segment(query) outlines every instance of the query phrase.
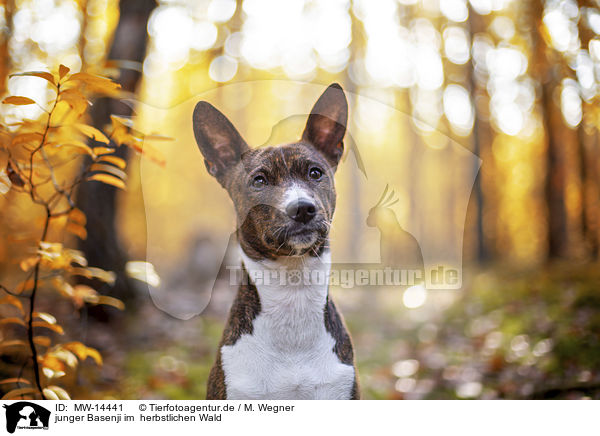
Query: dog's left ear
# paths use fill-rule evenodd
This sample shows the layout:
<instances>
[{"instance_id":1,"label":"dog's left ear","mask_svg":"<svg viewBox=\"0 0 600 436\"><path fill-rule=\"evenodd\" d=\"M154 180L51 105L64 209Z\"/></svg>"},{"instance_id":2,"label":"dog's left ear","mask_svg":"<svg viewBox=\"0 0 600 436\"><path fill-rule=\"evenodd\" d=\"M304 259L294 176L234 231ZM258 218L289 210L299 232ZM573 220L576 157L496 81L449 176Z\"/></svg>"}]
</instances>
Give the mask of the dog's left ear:
<instances>
[{"instance_id":1,"label":"dog's left ear","mask_svg":"<svg viewBox=\"0 0 600 436\"><path fill-rule=\"evenodd\" d=\"M339 84L335 83L329 86L316 102L310 114L304 131L302 136L302 140L311 144L324 155L332 167L335 169L343 153L343 138L345 133L348 115L348 105L344 92Z\"/></svg>"}]
</instances>

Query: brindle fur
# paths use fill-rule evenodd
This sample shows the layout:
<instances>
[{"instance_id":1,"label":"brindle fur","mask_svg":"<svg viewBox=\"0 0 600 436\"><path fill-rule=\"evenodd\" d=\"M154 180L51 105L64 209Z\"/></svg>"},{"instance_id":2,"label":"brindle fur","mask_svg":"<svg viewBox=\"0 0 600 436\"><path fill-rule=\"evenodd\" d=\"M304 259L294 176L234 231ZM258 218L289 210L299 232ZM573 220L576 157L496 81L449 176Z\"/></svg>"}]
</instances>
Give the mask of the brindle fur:
<instances>
[{"instance_id":1,"label":"brindle fur","mask_svg":"<svg viewBox=\"0 0 600 436\"><path fill-rule=\"evenodd\" d=\"M347 117L347 104L340 86L336 84L329 87L316 103L310 115L301 141L274 147L251 149L223 114L206 102L198 103L193 113L194 133L208 170L228 192L235 207L239 225L236 236L240 246L247 256L254 260L273 259L283 256L295 256L307 254L318 257L329 247L328 238L329 229L335 208L336 196L334 184L334 173L343 151L343 139ZM234 345L243 334L253 334L253 320L260 314L261 304L257 290L243 269L243 283L240 287L231 309L208 382L207 399L226 399L226 382L221 360L221 348L225 345ZM299 250L287 243L291 232L298 231L298 226L289 219L274 200L281 199L292 181L299 181L311 192L316 203L317 215L299 230L313 233L317 236L312 246ZM329 295L323 310L325 328L335 340L333 351L341 362L355 367L352 343L343 321ZM251 182L256 175L264 176L268 183L265 189L254 189ZM324 172L322 178L317 181L306 178L311 168L317 166ZM356 374L351 399L359 399L358 380Z\"/></svg>"},{"instance_id":2,"label":"brindle fur","mask_svg":"<svg viewBox=\"0 0 600 436\"><path fill-rule=\"evenodd\" d=\"M209 374L207 392L207 399L226 399L225 377L221 361L221 350L222 346L235 344L242 334L252 334L253 330L253 321L260 312L261 307L260 301L256 287L252 284L244 267L242 265L242 281L235 299L230 310L229 316L218 348L216 361Z\"/></svg>"},{"instance_id":3,"label":"brindle fur","mask_svg":"<svg viewBox=\"0 0 600 436\"><path fill-rule=\"evenodd\" d=\"M355 367L355 379L351 395L351 399L359 399L360 397L357 372L354 360L353 345L349 333L348 333L342 316L338 311L332 299L328 296L326 305L324 309L324 320L326 329L334 339L336 343L333 350L341 362Z\"/></svg>"}]
</instances>

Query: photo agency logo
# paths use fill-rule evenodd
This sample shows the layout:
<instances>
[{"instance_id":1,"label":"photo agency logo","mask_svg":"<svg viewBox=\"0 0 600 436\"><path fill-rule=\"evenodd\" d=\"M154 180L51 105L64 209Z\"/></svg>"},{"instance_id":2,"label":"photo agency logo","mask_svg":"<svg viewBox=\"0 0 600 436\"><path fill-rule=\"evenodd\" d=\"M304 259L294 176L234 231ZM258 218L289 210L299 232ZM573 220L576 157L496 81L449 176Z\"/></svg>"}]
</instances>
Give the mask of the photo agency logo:
<instances>
[{"instance_id":1,"label":"photo agency logo","mask_svg":"<svg viewBox=\"0 0 600 436\"><path fill-rule=\"evenodd\" d=\"M245 273L242 267L238 265L227 265L226 268L229 272L229 285L235 286L252 284L256 285L289 286L314 286L327 284L345 289L373 286L382 287L399 287L422 286L429 289L454 289L461 286L461 272L453 268L446 268L442 265L433 270L415 269L404 269L374 266L366 269L363 264L344 269L332 263L330 270L326 272L319 268L313 268L289 269L285 268L252 270Z\"/></svg>"},{"instance_id":2,"label":"photo agency logo","mask_svg":"<svg viewBox=\"0 0 600 436\"><path fill-rule=\"evenodd\" d=\"M284 267L247 272L253 282L309 286L325 280L331 285L345 289L364 287L383 287L393 289L458 290L462 285L462 259L467 207L481 163L480 159L452 137L400 110L385 95L367 96L345 91L349 107L341 158L330 175L325 167L324 178L335 179L335 186L308 179L315 177L307 166L305 181L289 167L290 174L268 175L270 163L240 157L247 151L255 157L254 149L300 142L313 104L324 91L324 85L284 80L266 80L227 84L199 95L174 107L162 108L138 103L148 120L163 120L166 125L178 125L177 130L164 132L175 139L161 148L168 163L164 169L143 160L139 164L146 222L146 255L149 276L160 276L148 289L155 305L175 317L186 320L203 312L213 297L226 287L236 287L245 280L237 234L254 226L255 237L287 259ZM298 247L313 241L285 229L290 212L283 206L296 196L316 199L317 212L329 209L319 198L332 203L336 213L325 218L326 253L315 251L318 264L292 260L300 253L290 251L285 239L293 239ZM192 115L198 102L207 102L221 114L202 128L205 141L214 139L216 156L205 156L196 143ZM221 172L238 163L205 162L217 159L238 159L243 165L236 170L235 183L247 178L250 191L253 183L269 184L257 194L223 185L219 179ZM232 139L240 144L239 150L227 143ZM415 135L414 129L420 129L426 133Z\"/></svg>"},{"instance_id":3,"label":"photo agency logo","mask_svg":"<svg viewBox=\"0 0 600 436\"><path fill-rule=\"evenodd\" d=\"M37 404L26 401L20 401L7 405L2 405L5 409L6 427L7 432L13 434L16 429L23 430L35 430L40 429L47 430L49 427L49 423L51 412L45 408Z\"/></svg>"}]
</instances>

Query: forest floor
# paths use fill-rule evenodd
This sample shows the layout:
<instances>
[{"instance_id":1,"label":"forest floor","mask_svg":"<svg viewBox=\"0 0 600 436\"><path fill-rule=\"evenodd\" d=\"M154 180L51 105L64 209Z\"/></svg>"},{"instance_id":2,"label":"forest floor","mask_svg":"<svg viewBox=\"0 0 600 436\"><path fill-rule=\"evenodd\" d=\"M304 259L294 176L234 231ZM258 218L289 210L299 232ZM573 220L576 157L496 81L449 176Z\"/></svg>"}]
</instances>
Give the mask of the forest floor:
<instances>
[{"instance_id":1,"label":"forest floor","mask_svg":"<svg viewBox=\"0 0 600 436\"><path fill-rule=\"evenodd\" d=\"M475 273L462 291L429 291L426 303L418 309L407 309L402 302L402 291L387 289L334 289L333 296L345 318L353 338L363 399L542 398L600 398L600 272L596 266L575 267L567 265L556 265L541 272L516 273L497 269ZM177 320L148 304L139 310L136 317L125 321L128 335L124 349L103 350L106 356L104 368L78 395L83 398L196 399L205 397L207 377L214 360L226 314L223 309L185 321Z\"/></svg>"},{"instance_id":2,"label":"forest floor","mask_svg":"<svg viewBox=\"0 0 600 436\"><path fill-rule=\"evenodd\" d=\"M428 291L425 304L412 310L403 305L403 290L390 288L352 289L332 289L333 298L344 316L353 339L362 395L364 399L545 398L600 398L600 268L596 265L555 264L540 270L521 273L496 266L492 269L466 272L464 287L459 291ZM75 399L205 399L207 378L212 365L233 293L214 294L209 307L200 315L185 321L173 317L158 309L146 294L134 310L127 310L107 323L95 321L83 311L77 317L68 303L58 301L49 294L40 300L39 309L54 312L67 333L60 341L79 340L100 350L105 363L99 368L89 360L80 365L76 377L60 380ZM0 369L8 377L14 377L14 365L3 359Z\"/></svg>"}]
</instances>

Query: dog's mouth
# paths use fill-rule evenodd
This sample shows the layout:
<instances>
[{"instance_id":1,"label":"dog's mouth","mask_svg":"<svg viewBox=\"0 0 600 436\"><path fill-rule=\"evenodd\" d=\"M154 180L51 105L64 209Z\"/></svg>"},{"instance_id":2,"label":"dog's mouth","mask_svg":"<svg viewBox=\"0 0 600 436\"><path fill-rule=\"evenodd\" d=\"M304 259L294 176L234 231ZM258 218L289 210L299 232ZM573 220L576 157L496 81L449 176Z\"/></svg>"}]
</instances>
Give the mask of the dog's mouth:
<instances>
[{"instance_id":1,"label":"dog's mouth","mask_svg":"<svg viewBox=\"0 0 600 436\"><path fill-rule=\"evenodd\" d=\"M274 233L277 236L274 241L277 245L277 253L283 255L302 255L320 246L327 238L329 225L323 220L319 220L309 225L292 222L287 224L280 228L275 230Z\"/></svg>"},{"instance_id":2,"label":"dog's mouth","mask_svg":"<svg viewBox=\"0 0 600 436\"><path fill-rule=\"evenodd\" d=\"M316 244L319 239L319 231L312 229L301 229L290 232L287 237L287 242L290 247L299 250L304 250L309 248Z\"/></svg>"},{"instance_id":3,"label":"dog's mouth","mask_svg":"<svg viewBox=\"0 0 600 436\"><path fill-rule=\"evenodd\" d=\"M313 252L320 253L327 242L330 227L330 223L325 215L319 211L309 222L299 222L291 218L274 208L263 207L254 209L247 215L238 231L238 235L240 242L247 253L252 253L258 257L264 257L272 259L279 257L300 256Z\"/></svg>"}]
</instances>

